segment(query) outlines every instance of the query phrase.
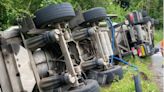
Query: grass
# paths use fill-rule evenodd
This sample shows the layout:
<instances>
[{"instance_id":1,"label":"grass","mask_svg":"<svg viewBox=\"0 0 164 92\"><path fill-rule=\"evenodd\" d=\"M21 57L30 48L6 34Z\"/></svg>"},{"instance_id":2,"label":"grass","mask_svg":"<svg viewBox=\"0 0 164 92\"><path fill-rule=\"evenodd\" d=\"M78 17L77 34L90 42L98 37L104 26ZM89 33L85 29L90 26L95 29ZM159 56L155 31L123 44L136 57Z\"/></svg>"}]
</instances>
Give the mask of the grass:
<instances>
[{"instance_id":1,"label":"grass","mask_svg":"<svg viewBox=\"0 0 164 92\"><path fill-rule=\"evenodd\" d=\"M122 80L113 82L112 85L104 87L101 88L101 92L135 92L135 87L133 77L133 75L135 75L138 73L134 71L133 70L131 67L123 66L124 76L124 78ZM146 74L147 78L147 80L144 80L144 76L143 79L141 75L141 79L140 77L141 80L142 90L144 92L160 92L157 86L153 81L152 79L153 75L150 69L148 69L148 65L150 64L150 58L141 59L137 58L135 60L131 58L130 60L132 61L130 62L138 66L140 72L144 72L142 73ZM127 58L124 60L128 59L129 61L129 58Z\"/></svg>"},{"instance_id":2,"label":"grass","mask_svg":"<svg viewBox=\"0 0 164 92\"><path fill-rule=\"evenodd\" d=\"M127 57L125 58L124 59L124 60L129 61L131 63L136 64L134 65L138 66L140 72L142 72L147 75L147 80L144 79L144 77L140 76L141 81L142 89L143 92L160 92L158 87L154 81L153 80L153 75L152 71L147 67L149 66L151 62L150 57L144 58L141 59L136 57L134 60L132 57ZM137 72L133 71L133 69L124 65L123 64L124 77L123 79L119 81L115 81L110 85L103 87L101 87L101 92L135 92L135 87L134 83L133 76L137 74ZM163 38L163 29L159 30L156 30L154 34L154 40L155 44L158 44Z\"/></svg>"},{"instance_id":3,"label":"grass","mask_svg":"<svg viewBox=\"0 0 164 92\"><path fill-rule=\"evenodd\" d=\"M163 38L164 40L163 36L164 34L163 29L159 30L156 30L154 34L154 38L155 36L154 40L155 44L159 43Z\"/></svg>"}]
</instances>

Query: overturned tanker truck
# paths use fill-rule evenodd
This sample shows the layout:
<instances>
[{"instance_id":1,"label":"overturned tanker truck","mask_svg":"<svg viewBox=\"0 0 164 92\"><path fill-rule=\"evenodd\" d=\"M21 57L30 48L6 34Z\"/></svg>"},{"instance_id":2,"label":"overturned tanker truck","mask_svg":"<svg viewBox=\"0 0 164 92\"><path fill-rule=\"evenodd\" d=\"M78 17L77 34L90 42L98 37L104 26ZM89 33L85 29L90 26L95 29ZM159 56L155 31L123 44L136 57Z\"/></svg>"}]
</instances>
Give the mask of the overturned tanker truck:
<instances>
[{"instance_id":1,"label":"overturned tanker truck","mask_svg":"<svg viewBox=\"0 0 164 92\"><path fill-rule=\"evenodd\" d=\"M121 79L123 76L122 67L113 65L109 63L113 54L110 37L109 31L108 27L103 27L99 26L99 21L105 21L107 16L105 9L101 7L94 8L80 14L81 18L79 18L77 12L76 15L72 7L69 3L62 3L48 6L37 11L34 18L27 16L19 21L18 26L13 26L4 31L0 33L1 34L0 63L0 92L99 92L99 84L110 84L116 75ZM82 20L81 22L78 20Z\"/></svg>"}]
</instances>

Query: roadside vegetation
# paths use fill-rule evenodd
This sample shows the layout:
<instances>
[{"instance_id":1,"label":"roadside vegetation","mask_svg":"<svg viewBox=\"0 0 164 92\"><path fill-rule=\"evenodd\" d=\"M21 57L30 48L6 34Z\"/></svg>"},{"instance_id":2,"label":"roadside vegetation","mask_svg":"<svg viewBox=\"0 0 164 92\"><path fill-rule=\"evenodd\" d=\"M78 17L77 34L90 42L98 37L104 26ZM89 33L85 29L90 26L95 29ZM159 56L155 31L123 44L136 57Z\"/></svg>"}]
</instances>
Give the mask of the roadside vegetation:
<instances>
[{"instance_id":1,"label":"roadside vegetation","mask_svg":"<svg viewBox=\"0 0 164 92\"><path fill-rule=\"evenodd\" d=\"M163 37L163 29L161 29L163 24L163 12L160 11L163 11L163 0L1 0L0 3L0 31L2 31L9 27L9 26L17 24L16 23L16 19L22 17L22 14L28 14L32 16L34 15L32 14L38 10L38 9L54 3L69 2L74 6L75 10L82 10L84 11L91 8L96 7L105 7L108 13L111 14L117 14L118 18L113 21L120 22L124 21L126 14L135 10L142 9L146 9L151 17L152 17L159 20L160 24L156 27L161 30L159 30L155 31L155 40L154 38L155 44L159 43L159 41L161 41ZM153 81L152 79L153 75L150 69L149 68L150 62L151 64L150 58L143 58L141 59L137 57L135 59L131 57L126 57L125 60L138 66L139 70L142 74L141 75L141 83L143 92L159 92L159 90L157 86ZM138 72L135 72L133 68L123 65L124 74L124 78L123 79L118 81L119 80L114 81L111 85L104 87L100 88L102 92L135 92L135 89L133 77ZM121 1L127 2L129 5L129 7L124 7L121 5Z\"/></svg>"},{"instance_id":2,"label":"roadside vegetation","mask_svg":"<svg viewBox=\"0 0 164 92\"><path fill-rule=\"evenodd\" d=\"M137 57L135 59L131 57L129 57L124 60L128 60L131 64L132 63L137 66L138 66L140 74L140 78L142 87L142 91L145 92L160 92L159 89L155 83L152 79L153 79L153 74L151 70L149 68L150 62L151 64L150 58L143 58L141 59ZM124 73L124 77L123 79L118 81L114 81L111 85L104 87L101 88L101 92L135 92L135 87L134 83L133 76L137 74L137 72L132 68L128 66L123 66Z\"/></svg>"},{"instance_id":3,"label":"roadside vegetation","mask_svg":"<svg viewBox=\"0 0 164 92\"><path fill-rule=\"evenodd\" d=\"M136 67L137 65L140 73L140 78L142 87L142 91L145 92L160 92L158 87L156 83L153 81L153 77L154 75L151 70L150 68L151 62L150 57L145 58L141 58L137 57L133 58L129 56L130 57L125 57L124 59L132 64L136 65ZM101 88L101 92L135 92L135 87L134 83L133 76L137 74L137 72L132 68L126 65L122 65L123 67L124 74L124 78L123 79L118 81L118 80L113 82L112 84ZM160 30L156 30L154 35L154 39L156 45L157 44L163 39L163 31L162 29Z\"/></svg>"},{"instance_id":4,"label":"roadside vegetation","mask_svg":"<svg viewBox=\"0 0 164 92\"><path fill-rule=\"evenodd\" d=\"M163 39L164 39L163 35L164 37L164 33L163 29L159 29L161 30L156 30L154 34L154 40L155 44L157 44Z\"/></svg>"},{"instance_id":5,"label":"roadside vegetation","mask_svg":"<svg viewBox=\"0 0 164 92\"><path fill-rule=\"evenodd\" d=\"M1 31L4 30L10 26L16 24L16 20L20 17L23 17L23 14L28 14L32 16L37 10L41 8L51 4L55 4L63 2L68 2L72 4L75 10L79 10L84 11L91 8L96 7L102 7L106 8L108 14L117 14L118 16L118 18L114 21L119 22L121 22L125 20L125 16L130 12L141 9L146 9L151 17L159 20L160 24L159 23L158 28L161 28L163 25L163 0L0 0L0 29Z\"/></svg>"}]
</instances>

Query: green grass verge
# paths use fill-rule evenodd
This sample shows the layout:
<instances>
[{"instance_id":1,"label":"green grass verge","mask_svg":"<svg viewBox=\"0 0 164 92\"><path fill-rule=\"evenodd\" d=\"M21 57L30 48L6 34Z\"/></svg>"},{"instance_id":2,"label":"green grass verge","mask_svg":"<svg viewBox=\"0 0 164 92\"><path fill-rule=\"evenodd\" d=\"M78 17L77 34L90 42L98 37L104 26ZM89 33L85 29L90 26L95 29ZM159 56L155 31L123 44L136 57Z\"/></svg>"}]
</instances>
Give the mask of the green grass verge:
<instances>
[{"instance_id":1,"label":"green grass verge","mask_svg":"<svg viewBox=\"0 0 164 92\"><path fill-rule=\"evenodd\" d=\"M163 38L163 29L159 30L156 30L154 34L154 40L155 44L159 43Z\"/></svg>"},{"instance_id":2,"label":"green grass verge","mask_svg":"<svg viewBox=\"0 0 164 92\"><path fill-rule=\"evenodd\" d=\"M101 92L135 92L135 87L133 78L133 74L134 75L138 73L134 71L131 67L123 66L124 76L124 78L122 80L113 82L111 85L103 87L101 87ZM145 92L160 92L157 86L153 81L152 78L153 80L153 75L151 70L148 67L149 64L150 66L150 58L138 59L140 58L132 59L127 58L124 60L127 60L134 64L138 66L140 72L144 72L142 73L146 74L147 78L147 80L146 80L141 76L140 80L141 78L142 91Z\"/></svg>"},{"instance_id":3,"label":"green grass verge","mask_svg":"<svg viewBox=\"0 0 164 92\"><path fill-rule=\"evenodd\" d=\"M141 76L141 80L142 90L144 92L160 92L158 87L157 86L155 82L153 82L153 75L152 71L147 67L149 66L151 62L150 58L144 58L140 59L138 58L134 59L130 57L123 58L125 59L125 60L130 62L138 66L140 72L144 72L144 75L145 73L148 79L146 80L144 80ZM134 72L132 68L124 66L123 64L122 67L123 65L124 77L122 80L113 82L111 85L105 87L101 87L101 92L135 92L135 87L133 77L134 74L135 76L136 72ZM154 34L154 40L155 44L159 43L163 38L163 29L159 30L156 30Z\"/></svg>"}]
</instances>

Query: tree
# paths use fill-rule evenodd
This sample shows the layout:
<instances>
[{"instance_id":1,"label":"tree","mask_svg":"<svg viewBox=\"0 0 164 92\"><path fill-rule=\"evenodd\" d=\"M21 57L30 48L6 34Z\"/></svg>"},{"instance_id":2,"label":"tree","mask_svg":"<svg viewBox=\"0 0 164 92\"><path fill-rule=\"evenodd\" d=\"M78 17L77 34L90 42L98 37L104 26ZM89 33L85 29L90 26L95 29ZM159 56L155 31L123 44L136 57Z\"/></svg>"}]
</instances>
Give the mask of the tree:
<instances>
[{"instance_id":1,"label":"tree","mask_svg":"<svg viewBox=\"0 0 164 92\"><path fill-rule=\"evenodd\" d=\"M147 9L147 10L151 17L156 18L160 20L160 26L159 26L161 29L163 22L163 0L1 0L0 3L0 30L3 30L10 26L15 24L15 22L18 17L22 17L22 14L26 13L27 14L33 15L33 13L37 11L37 10L50 4L55 4L63 2L70 2L76 10L80 10L84 11L91 8L96 7L102 7L106 8L107 12L111 14L112 13L116 14L118 15L118 19L115 21L119 22L123 21L125 18L124 16L129 12L143 8ZM119 1L125 1L129 3L129 5L127 9L123 8L120 5ZM118 3L115 3L116 2Z\"/></svg>"}]
</instances>

